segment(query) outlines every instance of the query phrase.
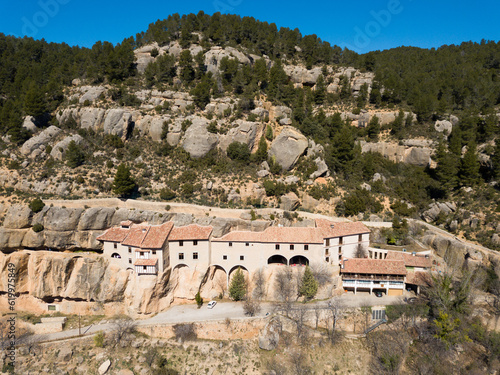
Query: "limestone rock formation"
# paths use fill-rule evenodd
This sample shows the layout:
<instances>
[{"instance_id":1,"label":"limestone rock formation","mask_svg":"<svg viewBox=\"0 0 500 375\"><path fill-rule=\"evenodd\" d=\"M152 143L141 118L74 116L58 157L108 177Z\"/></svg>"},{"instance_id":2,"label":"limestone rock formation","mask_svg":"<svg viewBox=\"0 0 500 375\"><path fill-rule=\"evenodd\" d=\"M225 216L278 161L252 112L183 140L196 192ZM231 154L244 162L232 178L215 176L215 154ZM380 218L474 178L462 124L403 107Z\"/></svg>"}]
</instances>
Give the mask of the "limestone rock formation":
<instances>
[{"instance_id":1,"label":"limestone rock formation","mask_svg":"<svg viewBox=\"0 0 500 375\"><path fill-rule=\"evenodd\" d=\"M447 215L452 213L456 211L456 204L452 202L446 202L444 203L434 203L429 206L429 209L424 212L423 211L422 218L427 222L434 222L438 217L440 213L443 213Z\"/></svg>"},{"instance_id":2,"label":"limestone rock formation","mask_svg":"<svg viewBox=\"0 0 500 375\"><path fill-rule=\"evenodd\" d=\"M32 116L26 116L24 119L22 127L27 130L31 132L35 132L37 129L36 123L35 122L35 118Z\"/></svg>"},{"instance_id":3,"label":"limestone rock formation","mask_svg":"<svg viewBox=\"0 0 500 375\"><path fill-rule=\"evenodd\" d=\"M14 229L18 229L29 228L31 224L31 219L32 213L31 209L27 206L18 204L16 204L9 207L4 220L3 225L5 228Z\"/></svg>"},{"instance_id":4,"label":"limestone rock formation","mask_svg":"<svg viewBox=\"0 0 500 375\"><path fill-rule=\"evenodd\" d=\"M182 145L185 151L189 153L191 157L195 158L199 158L203 157L207 155L209 151L215 148L218 142L218 135L208 132L207 127L207 121L200 119L197 121L193 121L193 123L186 131L183 141Z\"/></svg>"},{"instance_id":5,"label":"limestone rock formation","mask_svg":"<svg viewBox=\"0 0 500 375\"><path fill-rule=\"evenodd\" d=\"M259 348L270 351L275 349L278 346L279 342L280 335L282 331L282 325L279 317L273 317L266 325L262 331L259 336Z\"/></svg>"},{"instance_id":6,"label":"limestone rock formation","mask_svg":"<svg viewBox=\"0 0 500 375\"><path fill-rule=\"evenodd\" d=\"M318 67L308 70L304 67L293 65L287 65L283 67L285 72L290 78L292 82L301 84L309 86L314 86L316 83L319 76L322 72L322 68Z\"/></svg>"},{"instance_id":7,"label":"limestone rock formation","mask_svg":"<svg viewBox=\"0 0 500 375\"><path fill-rule=\"evenodd\" d=\"M230 129L228 133L221 137L220 146L222 150L226 151L230 144L234 142L238 142L246 144L251 151L255 144L256 135L260 131L262 126L254 122L238 120L236 121L237 127Z\"/></svg>"},{"instance_id":8,"label":"limestone rock formation","mask_svg":"<svg viewBox=\"0 0 500 375\"><path fill-rule=\"evenodd\" d=\"M299 206L300 205L300 201L296 194L293 192L291 192L281 197L281 203L280 208L286 211L292 211L296 210Z\"/></svg>"},{"instance_id":9,"label":"limestone rock formation","mask_svg":"<svg viewBox=\"0 0 500 375\"><path fill-rule=\"evenodd\" d=\"M446 133L446 135L452 134L451 133L453 128L453 124L449 121L444 120L442 121L437 120L434 126L436 130L437 131L441 133Z\"/></svg>"},{"instance_id":10,"label":"limestone rock formation","mask_svg":"<svg viewBox=\"0 0 500 375\"><path fill-rule=\"evenodd\" d=\"M273 142L269 151L269 155L275 158L275 161L285 170L290 170L294 166L298 159L308 147L308 142L307 138L294 128L290 127L285 127Z\"/></svg>"},{"instance_id":11,"label":"limestone rock formation","mask_svg":"<svg viewBox=\"0 0 500 375\"><path fill-rule=\"evenodd\" d=\"M411 147L401 146L395 143L386 142L370 143L364 141L360 141L361 148L363 153L370 152L375 152L381 154L388 159L394 162L401 162L422 166L426 166L431 162L432 149L428 147Z\"/></svg>"},{"instance_id":12,"label":"limestone rock formation","mask_svg":"<svg viewBox=\"0 0 500 375\"><path fill-rule=\"evenodd\" d=\"M100 95L106 92L106 88L102 86L83 86L79 88L79 90L83 95L79 98L79 103L83 105L86 101L93 102L98 99Z\"/></svg>"},{"instance_id":13,"label":"limestone rock formation","mask_svg":"<svg viewBox=\"0 0 500 375\"><path fill-rule=\"evenodd\" d=\"M38 134L27 140L23 145L20 150L22 154L27 156L32 154L36 149L42 148L44 149L46 145L56 137L62 130L57 127L52 125Z\"/></svg>"},{"instance_id":14,"label":"limestone rock formation","mask_svg":"<svg viewBox=\"0 0 500 375\"><path fill-rule=\"evenodd\" d=\"M127 111L123 109L112 109L107 112L106 117L104 123L104 133L109 134L116 135L123 139L127 138L130 128L132 121L132 115Z\"/></svg>"},{"instance_id":15,"label":"limestone rock formation","mask_svg":"<svg viewBox=\"0 0 500 375\"><path fill-rule=\"evenodd\" d=\"M76 134L71 136L66 137L55 145L52 150L50 154L54 159L62 161L64 158L68 147L71 142L72 141L73 141L78 145L82 144L84 140L80 135Z\"/></svg>"},{"instance_id":16,"label":"limestone rock formation","mask_svg":"<svg viewBox=\"0 0 500 375\"><path fill-rule=\"evenodd\" d=\"M80 127L83 129L91 129L95 131L101 127L106 111L101 108L96 108L86 107L81 109L79 113L80 117Z\"/></svg>"},{"instance_id":17,"label":"limestone rock formation","mask_svg":"<svg viewBox=\"0 0 500 375\"><path fill-rule=\"evenodd\" d=\"M315 179L319 177L326 176L329 174L329 170L327 165L325 161L321 158L319 157L314 160L314 161L317 167L317 170L310 175L310 178L314 180Z\"/></svg>"}]
</instances>

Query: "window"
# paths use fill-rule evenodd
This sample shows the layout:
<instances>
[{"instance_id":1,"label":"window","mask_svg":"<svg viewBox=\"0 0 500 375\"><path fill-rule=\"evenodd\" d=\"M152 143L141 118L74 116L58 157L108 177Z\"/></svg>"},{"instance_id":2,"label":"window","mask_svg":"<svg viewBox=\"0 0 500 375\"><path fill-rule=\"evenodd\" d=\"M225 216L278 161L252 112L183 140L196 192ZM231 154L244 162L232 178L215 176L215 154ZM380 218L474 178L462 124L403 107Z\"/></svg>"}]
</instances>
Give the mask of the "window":
<instances>
[{"instance_id":1,"label":"window","mask_svg":"<svg viewBox=\"0 0 500 375\"><path fill-rule=\"evenodd\" d=\"M140 252L140 257L144 257L144 252Z\"/></svg>"},{"instance_id":2,"label":"window","mask_svg":"<svg viewBox=\"0 0 500 375\"><path fill-rule=\"evenodd\" d=\"M244 260L244 256L240 256L240 260L243 261Z\"/></svg>"},{"instance_id":3,"label":"window","mask_svg":"<svg viewBox=\"0 0 500 375\"><path fill-rule=\"evenodd\" d=\"M147 270L147 266L143 266L143 270L146 271Z\"/></svg>"},{"instance_id":4,"label":"window","mask_svg":"<svg viewBox=\"0 0 500 375\"><path fill-rule=\"evenodd\" d=\"M183 241L181 241L183 240L179 241L179 246L183 246Z\"/></svg>"},{"instance_id":5,"label":"window","mask_svg":"<svg viewBox=\"0 0 500 375\"><path fill-rule=\"evenodd\" d=\"M184 258L184 253L179 253L179 260L183 260Z\"/></svg>"},{"instance_id":6,"label":"window","mask_svg":"<svg viewBox=\"0 0 500 375\"><path fill-rule=\"evenodd\" d=\"M228 246L229 244L229 247L231 247L233 246L232 242L229 242Z\"/></svg>"},{"instance_id":7,"label":"window","mask_svg":"<svg viewBox=\"0 0 500 375\"><path fill-rule=\"evenodd\" d=\"M131 253L132 251L131 247L128 247L128 252Z\"/></svg>"},{"instance_id":8,"label":"window","mask_svg":"<svg viewBox=\"0 0 500 375\"><path fill-rule=\"evenodd\" d=\"M328 264L330 260L330 259L331 258L327 257L325 259Z\"/></svg>"},{"instance_id":9,"label":"window","mask_svg":"<svg viewBox=\"0 0 500 375\"><path fill-rule=\"evenodd\" d=\"M290 250L294 250L294 245L292 244L290 244Z\"/></svg>"},{"instance_id":10,"label":"window","mask_svg":"<svg viewBox=\"0 0 500 375\"><path fill-rule=\"evenodd\" d=\"M114 243L113 245L114 249L117 249L117 243Z\"/></svg>"},{"instance_id":11,"label":"window","mask_svg":"<svg viewBox=\"0 0 500 375\"><path fill-rule=\"evenodd\" d=\"M304 251L308 251L309 249L309 245L305 244L307 245L304 245Z\"/></svg>"},{"instance_id":12,"label":"window","mask_svg":"<svg viewBox=\"0 0 500 375\"><path fill-rule=\"evenodd\" d=\"M198 245L198 241L197 240L193 240L193 246L197 246Z\"/></svg>"},{"instance_id":13,"label":"window","mask_svg":"<svg viewBox=\"0 0 500 375\"><path fill-rule=\"evenodd\" d=\"M343 244L343 237L339 237L339 244Z\"/></svg>"},{"instance_id":14,"label":"window","mask_svg":"<svg viewBox=\"0 0 500 375\"><path fill-rule=\"evenodd\" d=\"M361 242L362 240L362 234L359 234L358 237L358 241Z\"/></svg>"},{"instance_id":15,"label":"window","mask_svg":"<svg viewBox=\"0 0 500 375\"><path fill-rule=\"evenodd\" d=\"M152 250L152 254L155 255L156 255L156 250Z\"/></svg>"},{"instance_id":16,"label":"window","mask_svg":"<svg viewBox=\"0 0 500 375\"><path fill-rule=\"evenodd\" d=\"M280 245L278 244L276 244L275 247L276 250L279 250L280 249Z\"/></svg>"},{"instance_id":17,"label":"window","mask_svg":"<svg viewBox=\"0 0 500 375\"><path fill-rule=\"evenodd\" d=\"M227 260L227 255L223 255L223 260Z\"/></svg>"},{"instance_id":18,"label":"window","mask_svg":"<svg viewBox=\"0 0 500 375\"><path fill-rule=\"evenodd\" d=\"M339 247L339 253L340 255L342 251L342 247Z\"/></svg>"},{"instance_id":19,"label":"window","mask_svg":"<svg viewBox=\"0 0 500 375\"><path fill-rule=\"evenodd\" d=\"M249 246L249 245L248 241L246 244L245 242L245 246Z\"/></svg>"},{"instance_id":20,"label":"window","mask_svg":"<svg viewBox=\"0 0 500 375\"><path fill-rule=\"evenodd\" d=\"M128 260L129 265L130 264L132 264L132 260L130 257Z\"/></svg>"},{"instance_id":21,"label":"window","mask_svg":"<svg viewBox=\"0 0 500 375\"><path fill-rule=\"evenodd\" d=\"M56 311L56 305L48 305L48 310L51 311Z\"/></svg>"},{"instance_id":22,"label":"window","mask_svg":"<svg viewBox=\"0 0 500 375\"><path fill-rule=\"evenodd\" d=\"M193 254L193 259L196 260L198 259L198 254L199 253L195 252Z\"/></svg>"}]
</instances>

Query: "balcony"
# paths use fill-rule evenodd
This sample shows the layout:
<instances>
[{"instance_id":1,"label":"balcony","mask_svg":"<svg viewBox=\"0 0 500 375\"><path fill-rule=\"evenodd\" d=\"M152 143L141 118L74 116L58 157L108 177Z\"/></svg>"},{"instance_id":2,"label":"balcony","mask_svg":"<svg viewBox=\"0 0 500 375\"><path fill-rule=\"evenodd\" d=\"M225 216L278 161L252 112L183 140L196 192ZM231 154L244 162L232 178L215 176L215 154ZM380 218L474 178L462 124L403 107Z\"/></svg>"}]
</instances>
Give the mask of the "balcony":
<instances>
[{"instance_id":1,"label":"balcony","mask_svg":"<svg viewBox=\"0 0 500 375\"><path fill-rule=\"evenodd\" d=\"M343 280L343 287L367 288L371 289L378 288L400 289L404 289L404 282L398 281L380 281L358 280Z\"/></svg>"},{"instance_id":2,"label":"balcony","mask_svg":"<svg viewBox=\"0 0 500 375\"><path fill-rule=\"evenodd\" d=\"M342 273L342 278L344 279L355 280L378 281L382 281L389 282L387 281L404 282L405 280L405 276L393 275L370 275L354 274Z\"/></svg>"}]
</instances>

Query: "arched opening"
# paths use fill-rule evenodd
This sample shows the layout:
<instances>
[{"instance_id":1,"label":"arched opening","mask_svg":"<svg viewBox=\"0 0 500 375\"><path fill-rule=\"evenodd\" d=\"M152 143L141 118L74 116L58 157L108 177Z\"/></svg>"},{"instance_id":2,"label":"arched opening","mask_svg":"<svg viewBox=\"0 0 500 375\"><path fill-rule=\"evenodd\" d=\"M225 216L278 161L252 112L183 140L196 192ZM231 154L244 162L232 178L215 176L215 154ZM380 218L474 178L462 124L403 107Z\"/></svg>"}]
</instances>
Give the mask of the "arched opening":
<instances>
[{"instance_id":1,"label":"arched opening","mask_svg":"<svg viewBox=\"0 0 500 375\"><path fill-rule=\"evenodd\" d=\"M117 253L114 253L110 256L112 257L110 258L121 259L121 255Z\"/></svg>"},{"instance_id":2,"label":"arched opening","mask_svg":"<svg viewBox=\"0 0 500 375\"><path fill-rule=\"evenodd\" d=\"M228 287L228 276L226 270L222 266L216 265L211 265L208 272L208 277L206 277L206 282L202 286L200 290L200 294L206 298L213 299L217 298L222 299L226 294Z\"/></svg>"},{"instance_id":3,"label":"arched opening","mask_svg":"<svg viewBox=\"0 0 500 375\"><path fill-rule=\"evenodd\" d=\"M134 271L135 270L131 267L127 267L126 270Z\"/></svg>"},{"instance_id":4,"label":"arched opening","mask_svg":"<svg viewBox=\"0 0 500 375\"><path fill-rule=\"evenodd\" d=\"M230 284L231 280L231 279L235 272L239 269L241 269L242 270L245 277L248 281L249 273L249 271L244 266L238 265L236 266L235 266L230 270L228 280Z\"/></svg>"},{"instance_id":5,"label":"arched opening","mask_svg":"<svg viewBox=\"0 0 500 375\"><path fill-rule=\"evenodd\" d=\"M291 258L289 264L291 266L304 266L309 265L309 260L305 257L301 255L298 255Z\"/></svg>"},{"instance_id":6,"label":"arched opening","mask_svg":"<svg viewBox=\"0 0 500 375\"><path fill-rule=\"evenodd\" d=\"M175 270L180 269L185 267L189 268L189 266L185 264L179 264L175 266L173 270Z\"/></svg>"},{"instance_id":7,"label":"arched opening","mask_svg":"<svg viewBox=\"0 0 500 375\"><path fill-rule=\"evenodd\" d=\"M287 265L288 263L287 259L284 256L280 255L274 255L270 257L269 257L267 262L268 266L270 264Z\"/></svg>"}]
</instances>

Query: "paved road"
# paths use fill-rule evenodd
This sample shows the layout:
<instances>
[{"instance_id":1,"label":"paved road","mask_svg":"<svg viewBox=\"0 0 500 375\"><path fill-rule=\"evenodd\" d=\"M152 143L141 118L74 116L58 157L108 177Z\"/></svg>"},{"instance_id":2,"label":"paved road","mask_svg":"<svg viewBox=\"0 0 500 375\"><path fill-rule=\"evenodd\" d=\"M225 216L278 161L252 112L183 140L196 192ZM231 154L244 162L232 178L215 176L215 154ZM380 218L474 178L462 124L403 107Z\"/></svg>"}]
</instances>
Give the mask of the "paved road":
<instances>
[{"instance_id":1,"label":"paved road","mask_svg":"<svg viewBox=\"0 0 500 375\"><path fill-rule=\"evenodd\" d=\"M150 318L136 321L138 326L144 326L183 323L199 322L213 320L223 320L227 318L234 319L252 319L244 314L242 303L230 302L218 303L213 309L208 309L205 304L199 309L194 305L182 305L174 306L165 311ZM364 306L381 306L399 303L401 302L401 297L384 296L380 298L366 293L359 293L355 295L350 293L346 293L339 297L345 307L352 308ZM73 329L55 333L38 335L33 336L34 341L57 341L79 336L79 329ZM80 328L82 335L91 335L103 330L105 332L114 330L114 325L104 320L103 323ZM275 307L273 303L262 303L260 313L255 317L265 317L267 313L272 313ZM328 301L321 301L305 305L297 304L297 306L306 306L310 308L327 306Z\"/></svg>"}]
</instances>

